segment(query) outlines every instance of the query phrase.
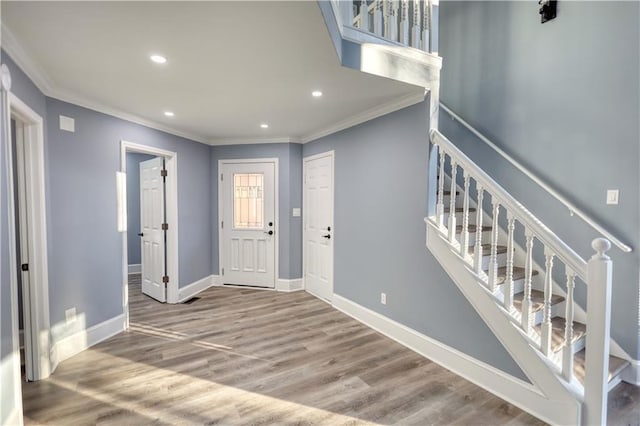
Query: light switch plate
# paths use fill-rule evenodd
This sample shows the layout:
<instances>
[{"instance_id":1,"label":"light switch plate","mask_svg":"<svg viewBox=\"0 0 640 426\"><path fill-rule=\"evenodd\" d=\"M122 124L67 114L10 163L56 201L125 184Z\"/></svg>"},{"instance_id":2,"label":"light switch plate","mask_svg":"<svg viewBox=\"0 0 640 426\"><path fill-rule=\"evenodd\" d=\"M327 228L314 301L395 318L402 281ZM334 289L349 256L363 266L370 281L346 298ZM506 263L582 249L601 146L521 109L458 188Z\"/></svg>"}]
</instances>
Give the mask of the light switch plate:
<instances>
[{"instance_id":1,"label":"light switch plate","mask_svg":"<svg viewBox=\"0 0 640 426\"><path fill-rule=\"evenodd\" d=\"M619 201L619 190L615 189L615 190L611 189L607 191L606 200L606 204L609 205L617 205Z\"/></svg>"},{"instance_id":2,"label":"light switch plate","mask_svg":"<svg viewBox=\"0 0 640 426\"><path fill-rule=\"evenodd\" d=\"M75 132L75 120L72 118L61 115L59 116L60 124L60 129L63 130L71 132Z\"/></svg>"},{"instance_id":3,"label":"light switch plate","mask_svg":"<svg viewBox=\"0 0 640 426\"><path fill-rule=\"evenodd\" d=\"M295 217L300 217L301 215L301 209L299 208L293 208L292 211L292 216Z\"/></svg>"}]
</instances>

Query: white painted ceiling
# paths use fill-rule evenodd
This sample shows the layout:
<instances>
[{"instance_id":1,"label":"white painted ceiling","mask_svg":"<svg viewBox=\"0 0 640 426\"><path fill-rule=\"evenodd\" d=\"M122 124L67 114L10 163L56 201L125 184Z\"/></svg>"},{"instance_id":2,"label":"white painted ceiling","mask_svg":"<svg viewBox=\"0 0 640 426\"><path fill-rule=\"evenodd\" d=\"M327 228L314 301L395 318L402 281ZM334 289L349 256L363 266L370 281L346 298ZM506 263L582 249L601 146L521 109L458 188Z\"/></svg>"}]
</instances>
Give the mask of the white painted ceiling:
<instances>
[{"instance_id":1,"label":"white painted ceiling","mask_svg":"<svg viewBox=\"0 0 640 426\"><path fill-rule=\"evenodd\" d=\"M365 111L419 96L423 89L341 67L316 1L276 2L24 2L2 1L3 47L9 42L12 51L21 53L18 63L29 64L29 73L49 95L107 112L111 111L212 144L284 139L305 140ZM154 53L165 55L169 63L160 66L149 61L149 56ZM324 96L315 99L311 96L312 90L323 90ZM164 110L176 112L173 118L163 117ZM269 123L269 129L260 129L260 123Z\"/></svg>"}]
</instances>

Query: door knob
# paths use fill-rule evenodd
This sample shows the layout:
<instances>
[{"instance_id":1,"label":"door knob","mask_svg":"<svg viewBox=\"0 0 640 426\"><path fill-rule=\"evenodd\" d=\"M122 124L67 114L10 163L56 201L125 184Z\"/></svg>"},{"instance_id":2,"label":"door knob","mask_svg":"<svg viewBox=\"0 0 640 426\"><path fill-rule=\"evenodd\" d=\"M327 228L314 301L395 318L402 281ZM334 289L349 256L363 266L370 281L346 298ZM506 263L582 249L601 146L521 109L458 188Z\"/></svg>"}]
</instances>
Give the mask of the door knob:
<instances>
[{"instance_id":1,"label":"door knob","mask_svg":"<svg viewBox=\"0 0 640 426\"><path fill-rule=\"evenodd\" d=\"M325 235L324 235L321 237L328 239L332 238L331 237L331 235L329 234Z\"/></svg>"},{"instance_id":2,"label":"door knob","mask_svg":"<svg viewBox=\"0 0 640 426\"><path fill-rule=\"evenodd\" d=\"M326 229L327 231L331 231L331 227L329 225Z\"/></svg>"},{"instance_id":3,"label":"door knob","mask_svg":"<svg viewBox=\"0 0 640 426\"><path fill-rule=\"evenodd\" d=\"M267 231L269 232L264 232L264 233L269 235L273 235L275 233L271 230Z\"/></svg>"},{"instance_id":4,"label":"door knob","mask_svg":"<svg viewBox=\"0 0 640 426\"><path fill-rule=\"evenodd\" d=\"M137 234L139 237L143 237L143 233L139 233Z\"/></svg>"}]
</instances>

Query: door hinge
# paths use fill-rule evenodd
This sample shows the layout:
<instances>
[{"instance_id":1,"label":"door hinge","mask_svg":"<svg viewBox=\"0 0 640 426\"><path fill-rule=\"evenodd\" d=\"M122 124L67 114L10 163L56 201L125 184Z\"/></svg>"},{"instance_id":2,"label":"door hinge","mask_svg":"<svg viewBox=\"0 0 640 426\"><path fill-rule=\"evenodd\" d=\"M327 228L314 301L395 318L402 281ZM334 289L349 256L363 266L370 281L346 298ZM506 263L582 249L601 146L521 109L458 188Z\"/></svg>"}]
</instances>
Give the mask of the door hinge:
<instances>
[{"instance_id":1,"label":"door hinge","mask_svg":"<svg viewBox=\"0 0 640 426\"><path fill-rule=\"evenodd\" d=\"M169 283L169 276L166 275L162 277L162 282L166 284Z\"/></svg>"},{"instance_id":2,"label":"door hinge","mask_svg":"<svg viewBox=\"0 0 640 426\"><path fill-rule=\"evenodd\" d=\"M166 169L162 169L161 172L161 177L167 177L168 173L167 175L167 171Z\"/></svg>"},{"instance_id":3,"label":"door hinge","mask_svg":"<svg viewBox=\"0 0 640 426\"><path fill-rule=\"evenodd\" d=\"M222 274L224 277L224 268L222 268Z\"/></svg>"},{"instance_id":4,"label":"door hinge","mask_svg":"<svg viewBox=\"0 0 640 426\"><path fill-rule=\"evenodd\" d=\"M221 229L225 228L224 227L224 221L221 221Z\"/></svg>"},{"instance_id":5,"label":"door hinge","mask_svg":"<svg viewBox=\"0 0 640 426\"><path fill-rule=\"evenodd\" d=\"M25 271L29 271L29 267L28 263L26 263L21 265L21 270L27 272Z\"/></svg>"},{"instance_id":6,"label":"door hinge","mask_svg":"<svg viewBox=\"0 0 640 426\"><path fill-rule=\"evenodd\" d=\"M161 225L161 229L164 231L167 231L169 228L168 223L164 223Z\"/></svg>"},{"instance_id":7,"label":"door hinge","mask_svg":"<svg viewBox=\"0 0 640 426\"><path fill-rule=\"evenodd\" d=\"M223 181L224 179L223 178L223 174L220 175L220 180Z\"/></svg>"}]
</instances>

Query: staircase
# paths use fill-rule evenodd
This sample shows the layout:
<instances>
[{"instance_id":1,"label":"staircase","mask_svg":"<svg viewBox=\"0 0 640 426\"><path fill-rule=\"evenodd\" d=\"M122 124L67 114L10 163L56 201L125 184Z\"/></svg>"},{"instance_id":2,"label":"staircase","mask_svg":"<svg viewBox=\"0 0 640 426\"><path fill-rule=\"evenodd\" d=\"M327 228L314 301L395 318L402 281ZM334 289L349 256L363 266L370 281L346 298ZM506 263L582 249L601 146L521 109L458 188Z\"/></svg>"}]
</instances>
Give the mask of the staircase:
<instances>
[{"instance_id":1,"label":"staircase","mask_svg":"<svg viewBox=\"0 0 640 426\"><path fill-rule=\"evenodd\" d=\"M628 365L623 352L609 336L611 279L612 265L606 252L611 246L606 239L595 239L592 245L596 253L588 260L584 260L569 247L438 131L434 129L431 133L431 142L437 150L438 167L436 213L427 219L427 246L527 376L540 395L537 401L522 401L538 417L555 424L606 424L607 392L621 381L620 374ZM586 311L573 300L576 285L587 287L587 307Z\"/></svg>"}]
</instances>

